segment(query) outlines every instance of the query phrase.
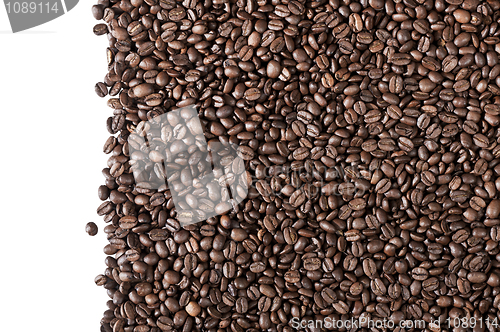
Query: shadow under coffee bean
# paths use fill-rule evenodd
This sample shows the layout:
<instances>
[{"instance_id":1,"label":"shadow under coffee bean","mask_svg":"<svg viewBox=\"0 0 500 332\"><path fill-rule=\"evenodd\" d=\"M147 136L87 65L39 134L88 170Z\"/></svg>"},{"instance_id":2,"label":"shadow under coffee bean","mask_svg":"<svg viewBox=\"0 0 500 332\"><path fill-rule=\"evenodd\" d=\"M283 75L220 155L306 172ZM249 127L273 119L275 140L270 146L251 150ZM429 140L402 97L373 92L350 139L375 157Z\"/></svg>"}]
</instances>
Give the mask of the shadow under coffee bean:
<instances>
[{"instance_id":1,"label":"shadow under coffee bean","mask_svg":"<svg viewBox=\"0 0 500 332\"><path fill-rule=\"evenodd\" d=\"M107 75L95 87L96 95L107 98L111 111L106 126L111 135L102 148L109 157L97 195L103 202L98 208L109 243L104 249L106 270L94 280L111 297L101 321L101 332L219 331L295 331L295 322L360 319L395 322L395 327L385 330L402 331L400 321L423 321L427 330L434 331L430 323L441 321L441 331L497 331L491 323L500 317L500 145L500 27L500 2L471 0L399 1L386 0L338 1L242 1L100 0L91 10L98 23L93 30L96 35L108 34ZM240 160L222 178L221 183L236 184L235 193L244 199L215 204L223 195L212 185L195 183L196 175L209 171L210 157L196 153L185 127L145 125L186 106L195 109L203 127L187 127L206 139L208 148L238 146ZM177 209L172 189L186 199L181 208L215 209L215 217L182 227L187 214ZM90 235L97 233L97 226L91 223L86 228ZM446 326L462 319L466 326ZM230 160L222 153L221 164L225 167ZM144 166L137 181L137 165ZM318 324L305 330L320 331ZM373 331L365 324L359 331ZM243 185L248 179L248 197Z\"/></svg>"}]
</instances>

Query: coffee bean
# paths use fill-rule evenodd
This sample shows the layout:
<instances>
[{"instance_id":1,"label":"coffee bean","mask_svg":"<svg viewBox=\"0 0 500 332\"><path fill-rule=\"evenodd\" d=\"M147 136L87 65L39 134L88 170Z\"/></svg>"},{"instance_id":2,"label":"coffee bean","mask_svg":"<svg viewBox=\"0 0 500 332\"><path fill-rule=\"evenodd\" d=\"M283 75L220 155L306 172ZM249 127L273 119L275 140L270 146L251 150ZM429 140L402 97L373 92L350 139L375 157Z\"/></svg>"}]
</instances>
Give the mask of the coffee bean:
<instances>
[{"instance_id":1,"label":"coffee bean","mask_svg":"<svg viewBox=\"0 0 500 332\"><path fill-rule=\"evenodd\" d=\"M352 255L347 255L344 260L343 266L345 270L349 271L353 271L356 267L358 262L357 258Z\"/></svg>"},{"instance_id":2,"label":"coffee bean","mask_svg":"<svg viewBox=\"0 0 500 332\"><path fill-rule=\"evenodd\" d=\"M368 276L369 278L373 278L376 276L377 270L375 263L371 258L365 258L367 259L363 260L363 270L367 277Z\"/></svg>"},{"instance_id":3,"label":"coffee bean","mask_svg":"<svg viewBox=\"0 0 500 332\"><path fill-rule=\"evenodd\" d=\"M469 236L469 232L467 230L461 229L463 230L459 230L453 235L452 240L457 243L461 243L467 240Z\"/></svg>"},{"instance_id":4,"label":"coffee bean","mask_svg":"<svg viewBox=\"0 0 500 332\"><path fill-rule=\"evenodd\" d=\"M402 65L406 65L410 64L411 60L409 56L409 55L406 54L396 53L392 55L392 57L388 60L395 65L401 66Z\"/></svg>"},{"instance_id":5,"label":"coffee bean","mask_svg":"<svg viewBox=\"0 0 500 332\"><path fill-rule=\"evenodd\" d=\"M356 296L361 294L363 290L363 284L362 284L359 282L355 282L350 286L349 291L352 295Z\"/></svg>"},{"instance_id":6,"label":"coffee bean","mask_svg":"<svg viewBox=\"0 0 500 332\"><path fill-rule=\"evenodd\" d=\"M303 264L305 269L309 271L314 271L320 269L321 265L321 263L320 259L316 258L309 258L305 260L304 260Z\"/></svg>"},{"instance_id":7,"label":"coffee bean","mask_svg":"<svg viewBox=\"0 0 500 332\"><path fill-rule=\"evenodd\" d=\"M347 314L349 311L349 307L345 302L341 301L337 302L332 304L332 305L335 311L336 311L341 314Z\"/></svg>"},{"instance_id":8,"label":"coffee bean","mask_svg":"<svg viewBox=\"0 0 500 332\"><path fill-rule=\"evenodd\" d=\"M443 59L442 68L443 66L443 71L446 73L451 72L458 64L458 60L456 56L452 55L448 55L447 57Z\"/></svg>"},{"instance_id":9,"label":"coffee bean","mask_svg":"<svg viewBox=\"0 0 500 332\"><path fill-rule=\"evenodd\" d=\"M471 272L467 275L467 279L472 283L484 283L487 279L488 278L486 274L481 272Z\"/></svg>"},{"instance_id":10,"label":"coffee bean","mask_svg":"<svg viewBox=\"0 0 500 332\"><path fill-rule=\"evenodd\" d=\"M392 299L396 299L400 297L402 292L402 288L400 284L396 283L396 284L390 284L387 290L388 296Z\"/></svg>"},{"instance_id":11,"label":"coffee bean","mask_svg":"<svg viewBox=\"0 0 500 332\"><path fill-rule=\"evenodd\" d=\"M375 187L375 192L380 193L385 193L390 190L391 184L390 179L384 178L380 180Z\"/></svg>"},{"instance_id":12,"label":"coffee bean","mask_svg":"<svg viewBox=\"0 0 500 332\"><path fill-rule=\"evenodd\" d=\"M254 151L250 148L246 146L241 146L237 149L239 149L239 151L238 155L244 160L252 160L254 156Z\"/></svg>"},{"instance_id":13,"label":"coffee bean","mask_svg":"<svg viewBox=\"0 0 500 332\"><path fill-rule=\"evenodd\" d=\"M271 286L267 285L260 285L259 290L262 294L270 298L271 298L275 297L277 293L276 293L275 289Z\"/></svg>"},{"instance_id":14,"label":"coffee bean","mask_svg":"<svg viewBox=\"0 0 500 332\"><path fill-rule=\"evenodd\" d=\"M366 206L366 202L364 199L360 198L357 198L349 202L349 207L354 210L356 211L364 209Z\"/></svg>"},{"instance_id":15,"label":"coffee bean","mask_svg":"<svg viewBox=\"0 0 500 332\"><path fill-rule=\"evenodd\" d=\"M85 229L87 233L91 236L95 236L98 232L98 227L95 223L91 222L87 223L87 224Z\"/></svg>"},{"instance_id":16,"label":"coffee bean","mask_svg":"<svg viewBox=\"0 0 500 332\"><path fill-rule=\"evenodd\" d=\"M98 83L97 83L95 87L95 91L98 96L102 98L108 95L108 89L104 83L100 82Z\"/></svg>"},{"instance_id":17,"label":"coffee bean","mask_svg":"<svg viewBox=\"0 0 500 332\"><path fill-rule=\"evenodd\" d=\"M121 228L124 229L130 229L136 226L138 222L137 218L133 216L125 216L121 218L120 217L119 223Z\"/></svg>"},{"instance_id":18,"label":"coffee bean","mask_svg":"<svg viewBox=\"0 0 500 332\"><path fill-rule=\"evenodd\" d=\"M106 24L98 24L94 26L93 30L94 34L98 36L103 35L108 33L108 28Z\"/></svg>"},{"instance_id":19,"label":"coffee bean","mask_svg":"<svg viewBox=\"0 0 500 332\"><path fill-rule=\"evenodd\" d=\"M289 201L292 206L297 207L301 205L306 199L305 193L301 190L296 190L298 191L293 192L291 196L290 197Z\"/></svg>"},{"instance_id":20,"label":"coffee bean","mask_svg":"<svg viewBox=\"0 0 500 332\"><path fill-rule=\"evenodd\" d=\"M486 216L489 218L497 218L500 214L500 200L494 199L496 200L492 200L488 205L486 211Z\"/></svg>"},{"instance_id":21,"label":"coffee bean","mask_svg":"<svg viewBox=\"0 0 500 332\"><path fill-rule=\"evenodd\" d=\"M330 288L324 288L322 292L321 293L322 297L325 302L330 304L337 300L337 297L335 291Z\"/></svg>"},{"instance_id":22,"label":"coffee bean","mask_svg":"<svg viewBox=\"0 0 500 332\"><path fill-rule=\"evenodd\" d=\"M133 88L133 92L135 96L139 98L147 96L154 92L154 88L153 85L146 83L144 83Z\"/></svg>"},{"instance_id":23,"label":"coffee bean","mask_svg":"<svg viewBox=\"0 0 500 332\"><path fill-rule=\"evenodd\" d=\"M294 228L288 227L286 229L285 227L284 233L283 231L285 242L292 245L298 242L298 237L297 233Z\"/></svg>"},{"instance_id":24,"label":"coffee bean","mask_svg":"<svg viewBox=\"0 0 500 332\"><path fill-rule=\"evenodd\" d=\"M423 280L427 279L428 275L428 271L423 268L417 267L412 270L412 277L416 280L422 281Z\"/></svg>"},{"instance_id":25,"label":"coffee bean","mask_svg":"<svg viewBox=\"0 0 500 332\"><path fill-rule=\"evenodd\" d=\"M194 302L190 302L186 307L185 309L187 313L191 316L195 317L199 315L201 311L201 308L198 303Z\"/></svg>"},{"instance_id":26,"label":"coffee bean","mask_svg":"<svg viewBox=\"0 0 500 332\"><path fill-rule=\"evenodd\" d=\"M281 67L279 62L275 61L270 61L267 65L267 76L271 78L278 78L281 72Z\"/></svg>"},{"instance_id":27,"label":"coffee bean","mask_svg":"<svg viewBox=\"0 0 500 332\"><path fill-rule=\"evenodd\" d=\"M375 278L370 282L371 290L373 291L375 295L382 296L386 293L387 290L384 284L380 278Z\"/></svg>"},{"instance_id":28,"label":"coffee bean","mask_svg":"<svg viewBox=\"0 0 500 332\"><path fill-rule=\"evenodd\" d=\"M247 312L248 310L248 301L246 298L242 297L240 297L236 302L236 311L241 314L243 314Z\"/></svg>"},{"instance_id":29,"label":"coffee bean","mask_svg":"<svg viewBox=\"0 0 500 332\"><path fill-rule=\"evenodd\" d=\"M289 271L287 272L286 272L284 277L287 282L292 283L296 283L300 281L300 275L298 271Z\"/></svg>"},{"instance_id":30,"label":"coffee bean","mask_svg":"<svg viewBox=\"0 0 500 332\"><path fill-rule=\"evenodd\" d=\"M480 210L485 208L486 206L486 202L481 197L475 196L470 199L470 203L469 203L471 207L472 208L477 211L481 211Z\"/></svg>"},{"instance_id":31,"label":"coffee bean","mask_svg":"<svg viewBox=\"0 0 500 332\"><path fill-rule=\"evenodd\" d=\"M376 312L382 317L388 317L391 313L390 309L386 304L382 304L380 303L376 305Z\"/></svg>"},{"instance_id":32,"label":"coffee bean","mask_svg":"<svg viewBox=\"0 0 500 332\"><path fill-rule=\"evenodd\" d=\"M465 294L469 293L471 290L471 286L469 281L468 280L463 278L459 278L456 283L457 288L460 293Z\"/></svg>"},{"instance_id":33,"label":"coffee bean","mask_svg":"<svg viewBox=\"0 0 500 332\"><path fill-rule=\"evenodd\" d=\"M344 235L347 241L353 242L354 241L359 241L361 238L361 233L357 230L350 230L343 234Z\"/></svg>"}]
</instances>

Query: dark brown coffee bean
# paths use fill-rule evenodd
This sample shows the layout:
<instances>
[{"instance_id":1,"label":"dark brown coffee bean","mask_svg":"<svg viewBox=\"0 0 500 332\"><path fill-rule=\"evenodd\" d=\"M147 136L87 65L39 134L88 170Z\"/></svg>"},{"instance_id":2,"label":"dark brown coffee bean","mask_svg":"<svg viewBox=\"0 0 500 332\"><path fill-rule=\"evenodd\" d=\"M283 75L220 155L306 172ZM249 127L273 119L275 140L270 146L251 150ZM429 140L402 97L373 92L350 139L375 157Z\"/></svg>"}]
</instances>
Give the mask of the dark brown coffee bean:
<instances>
[{"instance_id":1,"label":"dark brown coffee bean","mask_svg":"<svg viewBox=\"0 0 500 332\"><path fill-rule=\"evenodd\" d=\"M366 276L370 277L368 278L373 278L376 276L377 270L375 263L371 258L367 258L363 260L363 270Z\"/></svg>"},{"instance_id":2,"label":"dark brown coffee bean","mask_svg":"<svg viewBox=\"0 0 500 332\"><path fill-rule=\"evenodd\" d=\"M287 272L286 272L284 277L287 282L292 283L296 283L300 281L300 275L298 271L289 271Z\"/></svg>"},{"instance_id":3,"label":"dark brown coffee bean","mask_svg":"<svg viewBox=\"0 0 500 332\"><path fill-rule=\"evenodd\" d=\"M249 308L248 305L248 301L245 297L241 297L236 301L236 305L235 305L237 313L243 314L247 312Z\"/></svg>"},{"instance_id":4,"label":"dark brown coffee bean","mask_svg":"<svg viewBox=\"0 0 500 332\"><path fill-rule=\"evenodd\" d=\"M98 24L94 26L93 30L94 34L98 36L103 35L108 33L108 28L106 24Z\"/></svg>"},{"instance_id":5,"label":"dark brown coffee bean","mask_svg":"<svg viewBox=\"0 0 500 332\"><path fill-rule=\"evenodd\" d=\"M89 234L91 236L95 236L98 232L98 228L96 224L92 222L87 223L87 224L85 229L88 235Z\"/></svg>"},{"instance_id":6,"label":"dark brown coffee bean","mask_svg":"<svg viewBox=\"0 0 500 332\"><path fill-rule=\"evenodd\" d=\"M305 202L306 198L306 197L305 193L301 190L296 190L298 191L293 192L291 196L290 197L289 201L292 206L297 207L301 205Z\"/></svg>"},{"instance_id":7,"label":"dark brown coffee bean","mask_svg":"<svg viewBox=\"0 0 500 332\"><path fill-rule=\"evenodd\" d=\"M467 240L469 236L469 232L467 230L463 229L461 230L459 230L453 235L452 240L457 243L461 243Z\"/></svg>"},{"instance_id":8,"label":"dark brown coffee bean","mask_svg":"<svg viewBox=\"0 0 500 332\"><path fill-rule=\"evenodd\" d=\"M347 314L349 310L349 306L344 302L342 301L338 301L340 302L333 303L332 305L335 311L339 313L340 314Z\"/></svg>"},{"instance_id":9,"label":"dark brown coffee bean","mask_svg":"<svg viewBox=\"0 0 500 332\"><path fill-rule=\"evenodd\" d=\"M112 96L107 102L113 113L107 116L106 127L110 134L102 149L109 157L97 196L103 201L97 211L106 224L106 271L94 281L105 287L111 300L101 322L101 332L213 331L293 331L292 318L304 320L314 316L364 317L400 321L472 317L498 317L500 277L498 260L500 236L499 159L500 74L498 18L499 3L478 0L325 2L208 1L137 0L117 1L100 0L92 8L92 17L104 21L93 27L96 35L108 34L107 74L94 88L98 97ZM86 229L90 235L97 233L97 226L90 222Z\"/></svg>"},{"instance_id":10,"label":"dark brown coffee bean","mask_svg":"<svg viewBox=\"0 0 500 332\"><path fill-rule=\"evenodd\" d=\"M325 288L321 293L322 297L325 302L330 304L337 300L337 297L335 291L330 288Z\"/></svg>"},{"instance_id":11,"label":"dark brown coffee bean","mask_svg":"<svg viewBox=\"0 0 500 332\"><path fill-rule=\"evenodd\" d=\"M404 65L408 65L411 61L409 55L405 54L396 53L392 55L392 57L388 60L392 63L399 66Z\"/></svg>"},{"instance_id":12,"label":"dark brown coffee bean","mask_svg":"<svg viewBox=\"0 0 500 332\"><path fill-rule=\"evenodd\" d=\"M275 297L277 293L273 287L269 285L260 285L259 287L259 291L264 295L270 298L271 298Z\"/></svg>"},{"instance_id":13,"label":"dark brown coffee bean","mask_svg":"<svg viewBox=\"0 0 500 332\"><path fill-rule=\"evenodd\" d=\"M382 280L378 278L374 278L370 283L371 289L375 295L381 296L385 295L386 291L387 291L386 287L382 281Z\"/></svg>"},{"instance_id":14,"label":"dark brown coffee bean","mask_svg":"<svg viewBox=\"0 0 500 332\"><path fill-rule=\"evenodd\" d=\"M500 200L496 199L493 199L488 205L486 209L486 216L489 218L497 218L500 214Z\"/></svg>"},{"instance_id":15,"label":"dark brown coffee bean","mask_svg":"<svg viewBox=\"0 0 500 332\"><path fill-rule=\"evenodd\" d=\"M142 84L133 88L134 95L139 98L147 96L153 93L154 89L154 87L150 84Z\"/></svg>"},{"instance_id":16,"label":"dark brown coffee bean","mask_svg":"<svg viewBox=\"0 0 500 332\"><path fill-rule=\"evenodd\" d=\"M422 281L423 280L427 279L428 275L428 271L423 268L417 267L412 270L412 277L416 280Z\"/></svg>"},{"instance_id":17,"label":"dark brown coffee bean","mask_svg":"<svg viewBox=\"0 0 500 332\"><path fill-rule=\"evenodd\" d=\"M98 96L102 98L108 95L108 89L104 83L100 82L98 83L97 83L95 87L95 91Z\"/></svg>"},{"instance_id":18,"label":"dark brown coffee bean","mask_svg":"<svg viewBox=\"0 0 500 332\"><path fill-rule=\"evenodd\" d=\"M316 258L309 258L305 260L304 260L303 264L305 269L309 271L314 271L320 269L321 265L321 263L320 259Z\"/></svg>"},{"instance_id":19,"label":"dark brown coffee bean","mask_svg":"<svg viewBox=\"0 0 500 332\"><path fill-rule=\"evenodd\" d=\"M366 202L364 199L360 198L357 198L349 202L349 207L355 211L364 209L366 206Z\"/></svg>"},{"instance_id":20,"label":"dark brown coffee bean","mask_svg":"<svg viewBox=\"0 0 500 332\"><path fill-rule=\"evenodd\" d=\"M456 56L452 55L448 55L447 57L443 59L442 65L443 71L447 73L452 71L458 64L458 60Z\"/></svg>"},{"instance_id":21,"label":"dark brown coffee bean","mask_svg":"<svg viewBox=\"0 0 500 332\"><path fill-rule=\"evenodd\" d=\"M352 271L356 268L358 261L356 257L352 255L347 255L344 260L343 265L344 269L348 271Z\"/></svg>"},{"instance_id":22,"label":"dark brown coffee bean","mask_svg":"<svg viewBox=\"0 0 500 332\"><path fill-rule=\"evenodd\" d=\"M239 151L238 155L244 160L252 160L254 156L254 151L250 148L246 146L241 146L237 149L239 149Z\"/></svg>"},{"instance_id":23,"label":"dark brown coffee bean","mask_svg":"<svg viewBox=\"0 0 500 332\"><path fill-rule=\"evenodd\" d=\"M134 216L125 216L121 218L120 219L119 224L122 229L130 229L136 226L138 222L137 218Z\"/></svg>"}]
</instances>

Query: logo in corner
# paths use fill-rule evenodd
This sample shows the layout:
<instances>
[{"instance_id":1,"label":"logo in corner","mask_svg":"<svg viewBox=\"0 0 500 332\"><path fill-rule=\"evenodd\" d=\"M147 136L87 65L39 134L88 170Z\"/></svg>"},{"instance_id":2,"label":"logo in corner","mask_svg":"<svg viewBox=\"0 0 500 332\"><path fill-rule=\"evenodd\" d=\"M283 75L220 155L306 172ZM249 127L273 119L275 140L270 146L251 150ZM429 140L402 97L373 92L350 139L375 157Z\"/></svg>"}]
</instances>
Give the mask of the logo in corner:
<instances>
[{"instance_id":1,"label":"logo in corner","mask_svg":"<svg viewBox=\"0 0 500 332\"><path fill-rule=\"evenodd\" d=\"M29 29L43 24L53 20L65 14L72 9L78 4L79 0L29 0L25 1L21 0L4 0L4 3L8 16L13 33L15 33Z\"/></svg>"}]
</instances>

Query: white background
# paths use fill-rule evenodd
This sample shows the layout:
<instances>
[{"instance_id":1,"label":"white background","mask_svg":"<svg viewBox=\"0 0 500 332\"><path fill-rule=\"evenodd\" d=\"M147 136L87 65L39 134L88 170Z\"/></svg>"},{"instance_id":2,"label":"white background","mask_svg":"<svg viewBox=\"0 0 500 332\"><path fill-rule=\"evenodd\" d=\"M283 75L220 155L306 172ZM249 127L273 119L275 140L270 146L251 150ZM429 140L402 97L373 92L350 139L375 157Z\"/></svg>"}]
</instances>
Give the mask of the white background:
<instances>
[{"instance_id":1,"label":"white background","mask_svg":"<svg viewBox=\"0 0 500 332\"><path fill-rule=\"evenodd\" d=\"M109 135L106 129L106 119L113 111L94 92L95 83L102 80L107 71L105 50L108 44L106 36L97 37L91 31L96 22L91 13L91 1L83 0L72 10L58 19L27 31L12 35L4 5L0 3L0 110L1 117L0 142L0 209L0 254L0 309L1 331L98 332L100 320L108 299L105 289L94 285L94 277L105 270L103 247L106 243L102 218L95 213L100 201L97 196L97 188L105 182L100 170L106 166L107 156L102 153L102 146ZM94 220L99 227L99 234L93 238L84 232L86 223Z\"/></svg>"}]
</instances>

